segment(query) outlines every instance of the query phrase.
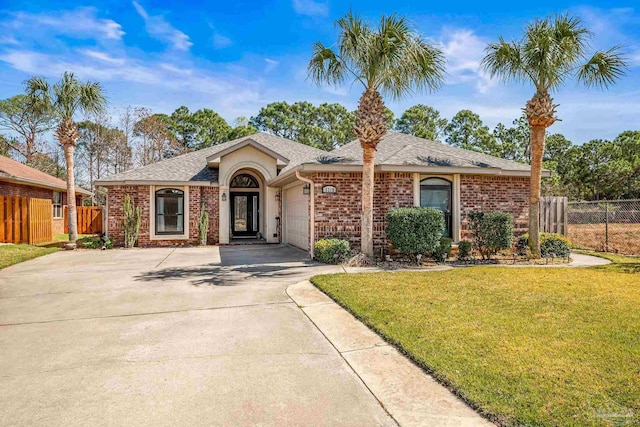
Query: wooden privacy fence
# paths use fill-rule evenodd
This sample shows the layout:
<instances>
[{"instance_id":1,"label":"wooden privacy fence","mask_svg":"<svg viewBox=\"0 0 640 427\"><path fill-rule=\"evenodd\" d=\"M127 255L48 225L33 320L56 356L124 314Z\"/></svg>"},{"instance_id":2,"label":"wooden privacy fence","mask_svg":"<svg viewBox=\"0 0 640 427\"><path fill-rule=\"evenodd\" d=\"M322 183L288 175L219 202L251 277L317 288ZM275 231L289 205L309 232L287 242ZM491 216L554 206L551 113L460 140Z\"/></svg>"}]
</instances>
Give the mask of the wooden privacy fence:
<instances>
[{"instance_id":1,"label":"wooden privacy fence","mask_svg":"<svg viewBox=\"0 0 640 427\"><path fill-rule=\"evenodd\" d=\"M558 233L566 236L568 231L568 201L567 197L545 196L540 199L540 232Z\"/></svg>"},{"instance_id":2,"label":"wooden privacy fence","mask_svg":"<svg viewBox=\"0 0 640 427\"><path fill-rule=\"evenodd\" d=\"M103 220L102 207L98 206L77 206L77 216L78 234L98 234L103 232ZM68 234L68 218L67 209L65 206L64 213L64 232Z\"/></svg>"},{"instance_id":3,"label":"wooden privacy fence","mask_svg":"<svg viewBox=\"0 0 640 427\"><path fill-rule=\"evenodd\" d=\"M52 239L52 200L21 197L0 196L0 242L5 243L25 243L34 244L50 242Z\"/></svg>"},{"instance_id":4,"label":"wooden privacy fence","mask_svg":"<svg viewBox=\"0 0 640 427\"><path fill-rule=\"evenodd\" d=\"M29 201L29 237L28 244L35 244L51 242L53 240L52 229L52 223L53 217L52 204L51 200L31 198Z\"/></svg>"}]
</instances>

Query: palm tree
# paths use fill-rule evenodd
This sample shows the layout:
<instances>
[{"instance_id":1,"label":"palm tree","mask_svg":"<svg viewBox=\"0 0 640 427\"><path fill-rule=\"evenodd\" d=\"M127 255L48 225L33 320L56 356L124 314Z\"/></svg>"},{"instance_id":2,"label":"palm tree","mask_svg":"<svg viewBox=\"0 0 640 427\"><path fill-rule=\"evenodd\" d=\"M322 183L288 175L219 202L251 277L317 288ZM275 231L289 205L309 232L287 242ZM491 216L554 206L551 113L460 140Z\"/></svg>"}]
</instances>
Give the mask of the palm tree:
<instances>
[{"instance_id":1,"label":"palm tree","mask_svg":"<svg viewBox=\"0 0 640 427\"><path fill-rule=\"evenodd\" d=\"M589 57L587 53L592 33L587 30L579 18L562 15L537 20L527 25L523 36L519 41L507 42L501 37L497 43L488 44L486 54L482 62L484 68L492 77L499 76L502 80L533 84L536 90L532 99L527 102L524 112L531 129L530 143L531 153L531 173L529 219L529 245L534 256L540 257L539 230L539 205L543 152L544 154L546 128L558 120L556 113L557 105L553 103L550 92L558 89L569 79L573 78L586 87L594 87L607 88L622 76L627 66L625 58L617 46L605 51L598 51Z\"/></svg>"},{"instance_id":2,"label":"palm tree","mask_svg":"<svg viewBox=\"0 0 640 427\"><path fill-rule=\"evenodd\" d=\"M385 107L381 94L387 95L394 99L399 99L417 90L435 90L442 85L444 70L444 56L441 50L424 40L409 25L406 19L395 15L382 16L376 28L369 23L350 12L336 22L339 32L336 48L325 47L320 41L314 44L312 57L308 65L308 76L316 84L340 85L346 81L357 82L364 88L356 113L354 132L359 140L363 150L361 252L369 257L373 256L373 210L374 158L377 145L387 130L384 113Z\"/></svg>"},{"instance_id":3,"label":"palm tree","mask_svg":"<svg viewBox=\"0 0 640 427\"><path fill-rule=\"evenodd\" d=\"M69 241L74 245L78 237L76 210L74 168L74 152L79 136L78 129L73 117L79 112L97 114L103 112L107 102L100 83L88 81L84 83L80 82L71 72L65 72L60 81L51 86L44 78L32 77L26 83L26 92L29 99L29 108L36 112L49 111L53 114L57 123L55 134L57 139L63 148L66 162L67 182L67 193Z\"/></svg>"}]
</instances>

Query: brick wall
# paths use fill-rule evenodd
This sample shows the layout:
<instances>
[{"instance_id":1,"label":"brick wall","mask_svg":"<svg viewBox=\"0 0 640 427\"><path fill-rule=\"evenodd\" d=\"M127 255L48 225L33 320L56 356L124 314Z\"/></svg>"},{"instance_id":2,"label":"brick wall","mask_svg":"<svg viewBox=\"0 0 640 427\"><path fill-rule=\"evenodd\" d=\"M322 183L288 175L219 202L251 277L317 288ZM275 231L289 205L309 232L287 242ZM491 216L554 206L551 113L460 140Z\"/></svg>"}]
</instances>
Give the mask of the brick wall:
<instances>
[{"instance_id":1,"label":"brick wall","mask_svg":"<svg viewBox=\"0 0 640 427\"><path fill-rule=\"evenodd\" d=\"M360 247L361 213L361 173L327 173L323 172L314 174L311 178L315 184L315 240L325 238L340 238L349 240L352 247L356 248ZM374 210L374 246L377 251L386 247L385 226L384 217L389 209L397 207L413 206L413 177L411 173L380 173L375 175ZM323 194L321 188L326 185L331 185L337 187L337 194Z\"/></svg>"},{"instance_id":2,"label":"brick wall","mask_svg":"<svg viewBox=\"0 0 640 427\"><path fill-rule=\"evenodd\" d=\"M0 195L4 196L37 198L46 199L52 200L53 194L53 190L44 188L30 186L13 183L6 182L2 181L0 184Z\"/></svg>"},{"instance_id":3,"label":"brick wall","mask_svg":"<svg viewBox=\"0 0 640 427\"><path fill-rule=\"evenodd\" d=\"M108 233L117 246L124 246L124 235L122 227L122 222L124 217L122 203L125 194L129 194L136 206L141 207L141 223L137 246L143 247L158 246L185 246L198 244L198 222L200 214L200 203L203 197L209 214L208 244L214 244L219 242L219 230L218 187L189 187L189 199L188 203L189 217L189 240L150 240L150 204L152 203L149 186L109 186L108 191Z\"/></svg>"},{"instance_id":4,"label":"brick wall","mask_svg":"<svg viewBox=\"0 0 640 427\"><path fill-rule=\"evenodd\" d=\"M500 211L507 212L513 215L516 235L526 233L528 227L529 189L530 178L526 177L514 177L471 175L460 175L461 227L462 239L469 237L467 213L477 211Z\"/></svg>"},{"instance_id":5,"label":"brick wall","mask_svg":"<svg viewBox=\"0 0 640 427\"><path fill-rule=\"evenodd\" d=\"M355 249L360 245L361 210L361 173L323 173L315 173L311 178L315 183L315 239L336 237L349 240ZM460 175L461 226L462 238L468 237L466 213L473 211L503 211L513 214L516 233L521 234L527 231L529 184L529 177L510 177L475 175ZM376 173L374 200L374 246L377 251L386 247L384 218L387 211L397 207L413 206L413 177L411 173ZM322 194L322 188L325 184L335 186L338 190L336 194Z\"/></svg>"}]
</instances>

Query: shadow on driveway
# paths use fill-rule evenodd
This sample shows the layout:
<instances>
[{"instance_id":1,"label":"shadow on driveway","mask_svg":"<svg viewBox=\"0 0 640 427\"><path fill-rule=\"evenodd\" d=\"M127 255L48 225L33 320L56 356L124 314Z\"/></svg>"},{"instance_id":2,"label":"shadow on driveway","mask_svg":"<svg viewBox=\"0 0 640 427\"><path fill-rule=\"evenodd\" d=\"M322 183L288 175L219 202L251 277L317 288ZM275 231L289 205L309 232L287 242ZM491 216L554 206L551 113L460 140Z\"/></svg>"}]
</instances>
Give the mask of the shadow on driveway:
<instances>
[{"instance_id":1,"label":"shadow on driveway","mask_svg":"<svg viewBox=\"0 0 640 427\"><path fill-rule=\"evenodd\" d=\"M323 265L312 261L304 251L285 245L262 245L258 246L223 246L219 247L220 257L220 262L215 262L193 266L161 268L142 273L134 278L138 281L151 282L170 280L187 280L192 286L234 286L246 284L253 281L270 281L281 282L286 279L296 279L309 274L307 268L312 267L319 267Z\"/></svg>"}]
</instances>

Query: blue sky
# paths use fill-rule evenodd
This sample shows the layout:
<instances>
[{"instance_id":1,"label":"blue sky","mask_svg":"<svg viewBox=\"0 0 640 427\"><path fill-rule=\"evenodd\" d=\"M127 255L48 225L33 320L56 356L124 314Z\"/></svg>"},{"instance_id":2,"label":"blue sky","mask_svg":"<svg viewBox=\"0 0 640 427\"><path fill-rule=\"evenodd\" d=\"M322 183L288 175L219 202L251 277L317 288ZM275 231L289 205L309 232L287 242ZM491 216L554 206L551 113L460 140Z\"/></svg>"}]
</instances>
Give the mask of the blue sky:
<instances>
[{"instance_id":1,"label":"blue sky","mask_svg":"<svg viewBox=\"0 0 640 427\"><path fill-rule=\"evenodd\" d=\"M448 119L461 109L472 109L491 127L498 122L510 123L533 93L532 87L503 84L486 76L478 66L486 43L500 36L510 39L517 37L526 22L555 12L568 12L580 16L595 34L593 49L623 44L632 66L622 81L609 91L581 89L572 82L555 95L561 120L549 130L563 133L577 144L596 138L612 138L625 129L640 129L640 5L635 1L602 6L603 2L522 1L500 2L355 1L351 2L299 0L257 1L156 1L146 0L101 2L0 0L0 98L8 97L22 92L22 82L32 75L41 75L54 79L67 70L74 71L80 78L102 81L114 112L128 105L150 107L155 111L169 113L182 104L193 110L205 107L212 108L232 123L237 116L251 116L270 101L340 102L353 110L361 91L357 86L317 88L306 80L306 65L314 41L332 44L336 36L333 22L350 8L373 21L382 14L396 12L407 17L423 36L440 45L448 59L446 85L436 93L414 95L387 105L398 115L409 106L420 102L437 108Z\"/></svg>"}]
</instances>

